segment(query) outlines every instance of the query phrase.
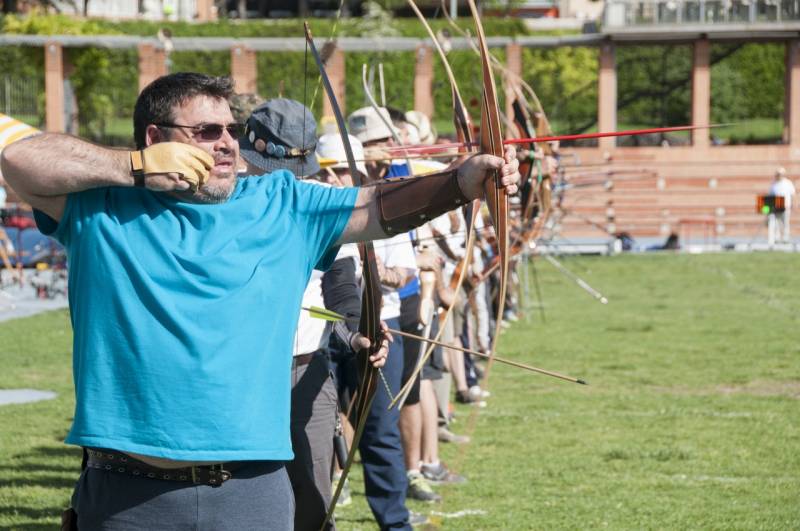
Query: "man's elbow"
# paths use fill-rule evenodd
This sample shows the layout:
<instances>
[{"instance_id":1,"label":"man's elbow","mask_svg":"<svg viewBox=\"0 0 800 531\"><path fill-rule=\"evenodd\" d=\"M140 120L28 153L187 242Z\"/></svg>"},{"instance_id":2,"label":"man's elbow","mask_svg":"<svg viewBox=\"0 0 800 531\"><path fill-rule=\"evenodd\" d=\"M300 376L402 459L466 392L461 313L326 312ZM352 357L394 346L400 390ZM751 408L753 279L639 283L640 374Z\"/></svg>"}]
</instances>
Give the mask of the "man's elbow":
<instances>
[{"instance_id":1,"label":"man's elbow","mask_svg":"<svg viewBox=\"0 0 800 531\"><path fill-rule=\"evenodd\" d=\"M4 148L0 153L0 174L3 178L13 189L17 190L19 186L22 158L19 147L13 144Z\"/></svg>"}]
</instances>

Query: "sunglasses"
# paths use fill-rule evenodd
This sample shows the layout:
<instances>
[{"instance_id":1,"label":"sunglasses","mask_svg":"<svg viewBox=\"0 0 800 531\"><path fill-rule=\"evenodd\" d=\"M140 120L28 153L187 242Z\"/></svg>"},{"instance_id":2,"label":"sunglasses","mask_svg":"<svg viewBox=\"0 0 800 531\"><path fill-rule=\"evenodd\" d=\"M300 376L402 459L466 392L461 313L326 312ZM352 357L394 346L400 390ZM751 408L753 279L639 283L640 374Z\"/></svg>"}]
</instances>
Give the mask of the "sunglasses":
<instances>
[{"instance_id":1,"label":"sunglasses","mask_svg":"<svg viewBox=\"0 0 800 531\"><path fill-rule=\"evenodd\" d=\"M187 129L191 131L192 137L201 141L218 141L222 136L225 129L234 140L244 135L245 125L238 123L233 123L225 125L213 123L196 125L192 126L186 125L166 123L153 124L159 127Z\"/></svg>"}]
</instances>

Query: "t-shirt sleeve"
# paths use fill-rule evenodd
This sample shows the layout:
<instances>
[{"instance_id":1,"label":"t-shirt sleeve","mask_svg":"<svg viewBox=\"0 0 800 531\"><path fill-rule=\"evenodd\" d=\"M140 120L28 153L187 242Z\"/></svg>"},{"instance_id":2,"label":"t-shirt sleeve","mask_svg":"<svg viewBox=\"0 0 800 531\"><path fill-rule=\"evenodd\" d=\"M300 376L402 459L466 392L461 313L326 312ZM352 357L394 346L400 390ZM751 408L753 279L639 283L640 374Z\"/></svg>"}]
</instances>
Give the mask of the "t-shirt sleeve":
<instances>
[{"instance_id":1,"label":"t-shirt sleeve","mask_svg":"<svg viewBox=\"0 0 800 531\"><path fill-rule=\"evenodd\" d=\"M384 264L387 267L400 267L417 271L417 265L414 250L408 233L402 233L391 238L386 245L387 251Z\"/></svg>"},{"instance_id":2,"label":"t-shirt sleeve","mask_svg":"<svg viewBox=\"0 0 800 531\"><path fill-rule=\"evenodd\" d=\"M65 207L60 221L57 221L42 211L35 209L33 211L35 221L40 232L53 238L68 249L71 242L76 240L87 221L94 213L105 208L107 188L97 188L69 194L66 198Z\"/></svg>"},{"instance_id":3,"label":"t-shirt sleeve","mask_svg":"<svg viewBox=\"0 0 800 531\"><path fill-rule=\"evenodd\" d=\"M303 232L311 263L315 269L324 271L332 264L335 259L339 249L335 244L340 237L347 225L355 205L358 193L358 188L336 188L309 182L295 181L294 186L296 218Z\"/></svg>"}]
</instances>

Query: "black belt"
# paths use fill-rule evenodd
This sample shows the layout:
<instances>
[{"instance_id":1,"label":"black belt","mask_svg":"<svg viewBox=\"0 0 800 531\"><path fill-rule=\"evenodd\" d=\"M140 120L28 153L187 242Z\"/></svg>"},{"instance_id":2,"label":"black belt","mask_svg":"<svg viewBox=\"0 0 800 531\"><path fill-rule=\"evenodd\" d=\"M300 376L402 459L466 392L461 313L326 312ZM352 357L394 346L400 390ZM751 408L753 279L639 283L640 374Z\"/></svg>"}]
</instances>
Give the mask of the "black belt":
<instances>
[{"instance_id":1,"label":"black belt","mask_svg":"<svg viewBox=\"0 0 800 531\"><path fill-rule=\"evenodd\" d=\"M87 449L88 455L87 467L102 470L125 474L135 477L170 481L187 482L197 485L203 484L216 487L233 477L231 471L243 466L246 462L231 462L170 469L152 466L123 453L111 450Z\"/></svg>"}]
</instances>

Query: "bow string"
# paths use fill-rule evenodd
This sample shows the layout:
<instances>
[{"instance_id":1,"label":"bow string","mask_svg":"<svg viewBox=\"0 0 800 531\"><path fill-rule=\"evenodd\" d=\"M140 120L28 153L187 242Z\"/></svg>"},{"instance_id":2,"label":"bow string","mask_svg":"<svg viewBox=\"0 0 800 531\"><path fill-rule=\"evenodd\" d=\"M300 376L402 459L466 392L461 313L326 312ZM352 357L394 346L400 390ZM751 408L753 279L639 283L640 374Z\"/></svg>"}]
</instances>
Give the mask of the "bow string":
<instances>
[{"instance_id":1,"label":"bow string","mask_svg":"<svg viewBox=\"0 0 800 531\"><path fill-rule=\"evenodd\" d=\"M356 422L354 437L338 483L321 529L325 529L332 516L346 479L354 461L357 448L365 427L366 421L377 387L376 369L370 364L369 357L379 350L383 337L380 325L381 291L378 282L378 274L374 248L371 242L359 243L359 250L362 262L362 276L364 285L359 330L362 335L370 340L371 344L369 348L360 350L357 354L357 366L360 374L355 407ZM330 102L343 144L348 164L354 183L358 186L361 182L343 116L320 55L316 48L308 23L304 22L304 28L306 41L320 72L320 77Z\"/></svg>"}]
</instances>

